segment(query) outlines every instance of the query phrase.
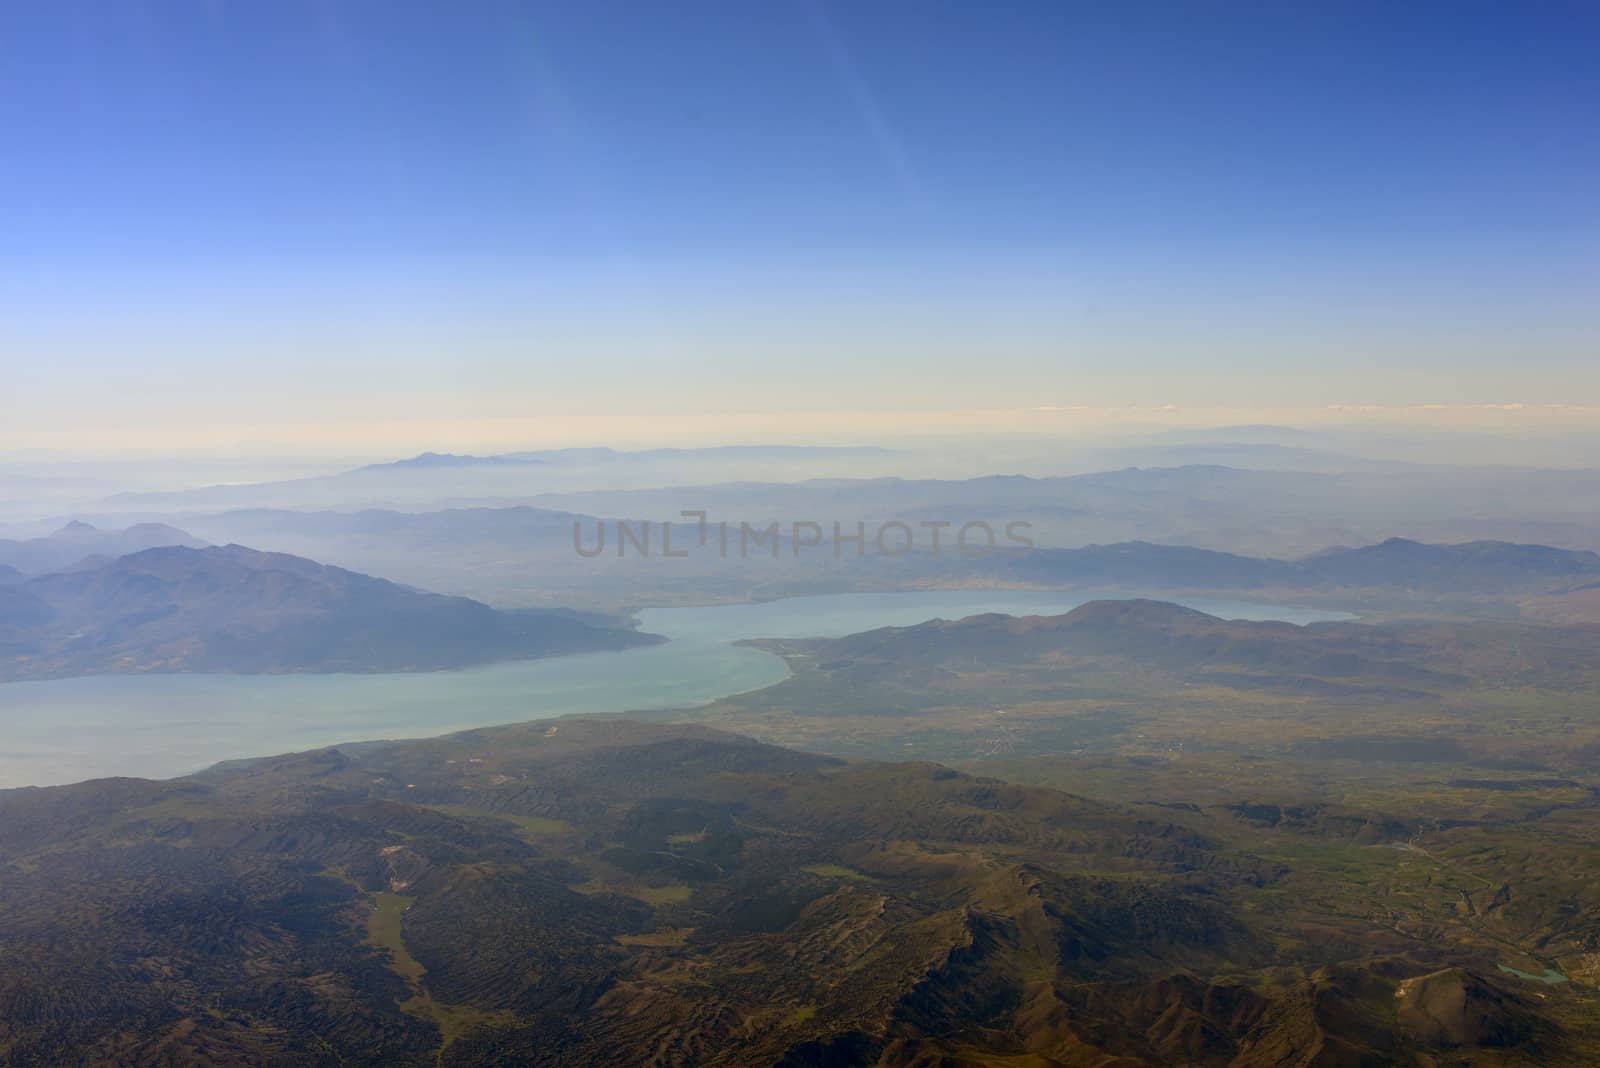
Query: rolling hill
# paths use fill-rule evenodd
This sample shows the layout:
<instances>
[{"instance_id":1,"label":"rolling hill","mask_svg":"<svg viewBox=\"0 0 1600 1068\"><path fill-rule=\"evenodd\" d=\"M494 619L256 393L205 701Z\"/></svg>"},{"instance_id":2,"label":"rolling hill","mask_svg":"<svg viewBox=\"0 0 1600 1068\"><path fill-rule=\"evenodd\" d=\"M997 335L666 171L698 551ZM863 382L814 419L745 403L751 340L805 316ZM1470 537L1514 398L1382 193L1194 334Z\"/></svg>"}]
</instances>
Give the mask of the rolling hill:
<instances>
[{"instance_id":1,"label":"rolling hill","mask_svg":"<svg viewBox=\"0 0 1600 1068\"><path fill-rule=\"evenodd\" d=\"M1315 623L1304 626L1274 621L1226 620L1174 604L1145 599L1091 601L1063 615L1044 617L981 615L955 621L936 620L910 627L890 627L841 638L752 642L805 660L833 684L847 690L870 681L881 685L935 686L966 671L1032 679L1034 685L1084 685L1090 680L1117 678L1124 689L1179 684L1225 683L1239 688L1272 691L1297 689L1331 695L1343 691L1413 697L1466 690L1473 686L1519 684L1583 690L1600 678L1600 627L1486 623Z\"/></svg>"}]
</instances>

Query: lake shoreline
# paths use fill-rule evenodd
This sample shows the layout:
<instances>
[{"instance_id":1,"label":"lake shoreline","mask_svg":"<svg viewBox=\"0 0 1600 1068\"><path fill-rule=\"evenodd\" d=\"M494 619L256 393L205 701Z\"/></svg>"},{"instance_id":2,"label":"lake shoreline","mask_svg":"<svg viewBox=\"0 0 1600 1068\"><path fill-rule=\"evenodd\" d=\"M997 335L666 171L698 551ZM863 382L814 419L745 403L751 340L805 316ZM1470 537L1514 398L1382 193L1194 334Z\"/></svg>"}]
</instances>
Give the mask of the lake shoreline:
<instances>
[{"instance_id":1,"label":"lake shoreline","mask_svg":"<svg viewBox=\"0 0 1600 1068\"><path fill-rule=\"evenodd\" d=\"M571 715L648 716L680 712L778 684L791 674L781 656L737 643L750 638L836 637L873 629L998 611L1014 615L1060 614L1097 597L1090 593L1000 589L819 595L747 604L640 610L640 627L670 640L653 645L421 673L279 673L255 675L139 674L18 682L0 686L0 789L52 785L116 776L164 779L194 773L219 763L382 739L399 740L440 736L474 728L549 720ZM1215 614L1295 622L1347 618L1349 614L1260 603L1195 599L1179 602Z\"/></svg>"}]
</instances>

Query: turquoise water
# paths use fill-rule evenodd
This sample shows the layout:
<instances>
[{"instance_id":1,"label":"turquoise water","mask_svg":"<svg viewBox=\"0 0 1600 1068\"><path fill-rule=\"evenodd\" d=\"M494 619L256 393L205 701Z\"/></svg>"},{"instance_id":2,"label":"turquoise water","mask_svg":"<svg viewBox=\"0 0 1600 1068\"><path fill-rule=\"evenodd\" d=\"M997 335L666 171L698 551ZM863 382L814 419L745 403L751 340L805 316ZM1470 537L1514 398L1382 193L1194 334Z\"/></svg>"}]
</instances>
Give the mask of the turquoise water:
<instances>
[{"instance_id":1,"label":"turquoise water","mask_svg":"<svg viewBox=\"0 0 1600 1068\"><path fill-rule=\"evenodd\" d=\"M620 652L507 663L456 671L421 674L209 675L106 676L0 685L0 787L55 784L111 775L165 777L189 773L220 760L273 754L367 739L424 737L461 729L580 713L617 712L691 706L775 683L787 676L783 661L766 653L728 644L741 638L838 636L869 629L984 613L1059 614L1093 597L1051 592L962 590L802 597L760 604L647 610L639 614L643 629L674 639L668 644ZM1190 600L1187 605L1229 618L1278 619L1299 623L1346 617L1340 614L1237 602Z\"/></svg>"},{"instance_id":2,"label":"turquoise water","mask_svg":"<svg viewBox=\"0 0 1600 1068\"><path fill-rule=\"evenodd\" d=\"M1555 968L1547 966L1543 974L1530 973L1501 963L1496 966L1502 971L1526 980L1537 982L1547 985L1560 985L1570 981L1569 977Z\"/></svg>"}]
</instances>

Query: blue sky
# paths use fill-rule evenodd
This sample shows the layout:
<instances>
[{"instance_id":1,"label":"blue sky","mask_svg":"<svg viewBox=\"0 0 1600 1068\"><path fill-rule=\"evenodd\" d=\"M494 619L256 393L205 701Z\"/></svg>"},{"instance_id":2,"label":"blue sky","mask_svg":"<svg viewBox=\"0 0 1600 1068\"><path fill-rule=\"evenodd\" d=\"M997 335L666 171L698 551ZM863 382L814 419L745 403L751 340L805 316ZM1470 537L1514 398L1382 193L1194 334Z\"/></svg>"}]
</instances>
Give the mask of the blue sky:
<instances>
[{"instance_id":1,"label":"blue sky","mask_svg":"<svg viewBox=\"0 0 1600 1068\"><path fill-rule=\"evenodd\" d=\"M431 422L746 417L766 411L884 411L1147 405L1295 408L1339 404L1600 403L1600 136L1600 12L1586 4L591 3L63 2L0 8L0 335L13 385L0 417L14 431L116 426L136 440L154 428Z\"/></svg>"}]
</instances>

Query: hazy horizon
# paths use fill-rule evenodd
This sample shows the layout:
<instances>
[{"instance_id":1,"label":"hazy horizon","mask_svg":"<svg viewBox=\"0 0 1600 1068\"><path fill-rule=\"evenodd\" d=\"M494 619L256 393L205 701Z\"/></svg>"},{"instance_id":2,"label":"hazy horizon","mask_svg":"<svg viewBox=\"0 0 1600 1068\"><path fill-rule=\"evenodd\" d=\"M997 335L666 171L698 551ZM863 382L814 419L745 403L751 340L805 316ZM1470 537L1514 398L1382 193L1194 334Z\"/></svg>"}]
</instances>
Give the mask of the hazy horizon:
<instances>
[{"instance_id":1,"label":"hazy horizon","mask_svg":"<svg viewBox=\"0 0 1600 1068\"><path fill-rule=\"evenodd\" d=\"M627 6L493 5L437 17L428 4L158 6L82 20L66 5L18 5L0 15L0 116L11 136L0 184L0 339L10 370L0 405L0 448L197 449L259 439L312 450L386 452L788 438L849 439L953 431L1066 433L1131 420L1306 423L1369 410L1376 421L1508 423L1529 434L1600 413L1597 155L1589 104L1600 92L1600 19L1578 8L1521 18L1491 8L1208 11L1168 7L1159 19L1097 9L936 5Z\"/></svg>"},{"instance_id":2,"label":"hazy horizon","mask_svg":"<svg viewBox=\"0 0 1600 1068\"><path fill-rule=\"evenodd\" d=\"M1173 405L1109 407L1043 405L1024 408L885 411L804 411L659 415L647 421L629 417L473 418L438 421L331 422L264 425L203 424L138 431L117 427L40 431L0 430L0 462L158 458L244 459L262 457L333 463L377 462L432 452L488 454L559 448L610 447L623 450L775 444L836 447L1018 439L1107 444L1238 432L1243 441L1253 432L1371 435L1376 443L1386 436L1502 439L1508 442L1568 442L1580 448L1600 434L1600 405L1507 403L1329 406L1314 408L1239 409Z\"/></svg>"}]
</instances>

